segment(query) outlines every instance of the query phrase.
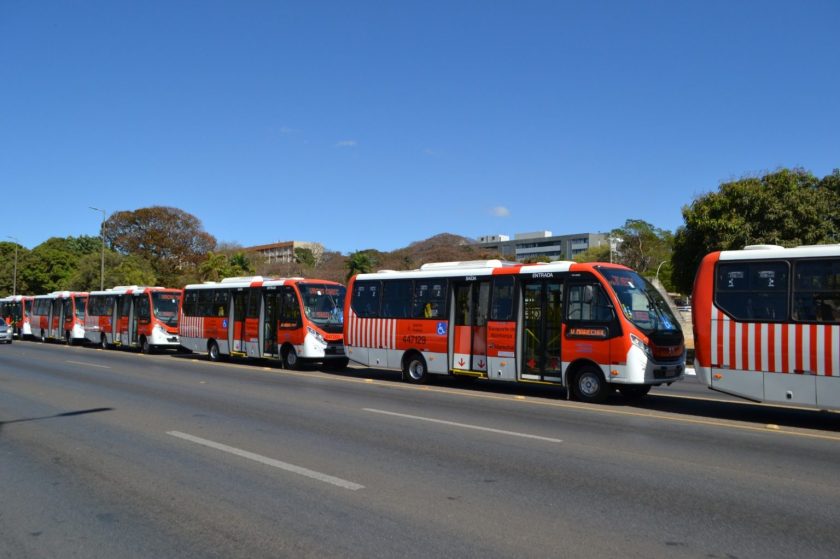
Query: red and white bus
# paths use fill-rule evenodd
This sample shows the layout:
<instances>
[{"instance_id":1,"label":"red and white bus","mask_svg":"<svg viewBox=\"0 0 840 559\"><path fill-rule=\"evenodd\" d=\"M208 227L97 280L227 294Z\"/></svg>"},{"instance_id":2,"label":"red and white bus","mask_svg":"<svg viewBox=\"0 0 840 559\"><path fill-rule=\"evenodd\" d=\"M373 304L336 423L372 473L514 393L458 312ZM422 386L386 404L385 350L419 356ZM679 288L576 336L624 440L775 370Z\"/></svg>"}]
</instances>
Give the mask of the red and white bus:
<instances>
[{"instance_id":1,"label":"red and white bus","mask_svg":"<svg viewBox=\"0 0 840 559\"><path fill-rule=\"evenodd\" d=\"M696 275L692 301L692 315L695 345L695 369L698 376L709 388L759 402L810 406L826 409L840 409L840 245L820 245L789 248L755 244L742 250L714 252L703 259Z\"/></svg>"},{"instance_id":2,"label":"red and white bus","mask_svg":"<svg viewBox=\"0 0 840 559\"><path fill-rule=\"evenodd\" d=\"M85 335L87 340L104 348L116 346L141 349L145 353L151 353L158 349L179 348L178 325L179 310L182 290L161 287L117 286L111 290L90 292L85 321Z\"/></svg>"},{"instance_id":3,"label":"red and white bus","mask_svg":"<svg viewBox=\"0 0 840 559\"><path fill-rule=\"evenodd\" d=\"M30 322L32 335L43 342L49 339L62 340L71 345L85 340L84 326L85 312L88 295L87 292L60 291L45 295L38 295L33 298L32 314Z\"/></svg>"},{"instance_id":4,"label":"red and white bus","mask_svg":"<svg viewBox=\"0 0 840 559\"><path fill-rule=\"evenodd\" d=\"M403 380L416 383L426 382L428 374L454 374L509 381L544 383L570 387L570 395L584 401L602 402L614 386L630 398L645 395L652 386L671 383L684 377L685 349L681 327L657 289L631 269L614 264L559 262L529 266L493 260L427 264L414 271L388 271L354 276L348 285L349 295L345 310L347 357L363 365L403 370Z\"/></svg>"},{"instance_id":5,"label":"red and white bus","mask_svg":"<svg viewBox=\"0 0 840 559\"><path fill-rule=\"evenodd\" d=\"M21 339L32 335L30 323L30 319L34 297L28 296L15 295L0 299L0 317L13 325L14 335Z\"/></svg>"},{"instance_id":6,"label":"red and white bus","mask_svg":"<svg viewBox=\"0 0 840 559\"><path fill-rule=\"evenodd\" d=\"M343 345L343 307L346 289L343 285L326 280L298 278L284 279L267 279L262 277L226 278L220 282L211 282L185 286L180 323L181 345L195 352L207 352L211 360L215 361L227 356L280 358L286 368L296 368L305 361L321 362L327 368L343 368L348 364Z\"/></svg>"}]
</instances>

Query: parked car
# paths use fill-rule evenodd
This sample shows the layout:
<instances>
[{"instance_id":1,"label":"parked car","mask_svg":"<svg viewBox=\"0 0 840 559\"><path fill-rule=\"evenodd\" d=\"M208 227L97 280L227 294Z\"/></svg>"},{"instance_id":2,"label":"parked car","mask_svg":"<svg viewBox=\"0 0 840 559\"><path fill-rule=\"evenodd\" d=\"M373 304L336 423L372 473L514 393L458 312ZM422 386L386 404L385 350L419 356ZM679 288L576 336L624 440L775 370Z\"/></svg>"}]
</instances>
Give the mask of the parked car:
<instances>
[{"instance_id":1,"label":"parked car","mask_svg":"<svg viewBox=\"0 0 840 559\"><path fill-rule=\"evenodd\" d=\"M0 343L7 343L11 344L13 340L13 329L8 325L4 321L0 320Z\"/></svg>"}]
</instances>

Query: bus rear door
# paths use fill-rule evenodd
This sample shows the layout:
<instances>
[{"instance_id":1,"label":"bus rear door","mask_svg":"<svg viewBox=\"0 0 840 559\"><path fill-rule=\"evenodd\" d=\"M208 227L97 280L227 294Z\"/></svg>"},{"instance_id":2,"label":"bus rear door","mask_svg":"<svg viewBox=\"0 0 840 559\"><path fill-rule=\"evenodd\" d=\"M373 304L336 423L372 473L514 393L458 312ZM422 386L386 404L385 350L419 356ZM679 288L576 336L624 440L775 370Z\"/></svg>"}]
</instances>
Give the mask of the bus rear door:
<instances>
[{"instance_id":1,"label":"bus rear door","mask_svg":"<svg viewBox=\"0 0 840 559\"><path fill-rule=\"evenodd\" d=\"M490 278L478 281L453 283L453 304L450 313L450 323L454 325L449 346L449 358L452 369L457 372L482 376L487 373L487 321L489 309L490 291Z\"/></svg>"}]
</instances>

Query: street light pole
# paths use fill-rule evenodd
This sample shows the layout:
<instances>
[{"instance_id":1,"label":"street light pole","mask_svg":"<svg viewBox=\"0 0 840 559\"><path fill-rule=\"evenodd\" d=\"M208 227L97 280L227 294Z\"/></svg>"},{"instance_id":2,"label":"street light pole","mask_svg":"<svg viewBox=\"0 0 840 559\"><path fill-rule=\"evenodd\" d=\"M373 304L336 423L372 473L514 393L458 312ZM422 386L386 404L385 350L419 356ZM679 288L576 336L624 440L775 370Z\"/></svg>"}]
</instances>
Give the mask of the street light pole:
<instances>
[{"instance_id":1,"label":"street light pole","mask_svg":"<svg viewBox=\"0 0 840 559\"><path fill-rule=\"evenodd\" d=\"M17 295L16 294L16 277L17 267L18 251L19 241L16 237L8 236L6 237L14 241L15 241L14 269L13 278L13 296Z\"/></svg>"},{"instance_id":2,"label":"street light pole","mask_svg":"<svg viewBox=\"0 0 840 559\"><path fill-rule=\"evenodd\" d=\"M100 291L104 290L104 231L105 211L101 209L93 207L89 207L89 209L103 213L102 214L102 219L100 228L101 248L101 259L100 282Z\"/></svg>"},{"instance_id":3,"label":"street light pole","mask_svg":"<svg viewBox=\"0 0 840 559\"><path fill-rule=\"evenodd\" d=\"M657 268L657 270L655 276L655 283L658 283L658 277L661 267L666 263L670 261L668 260L664 260L666 261L662 261Z\"/></svg>"}]
</instances>

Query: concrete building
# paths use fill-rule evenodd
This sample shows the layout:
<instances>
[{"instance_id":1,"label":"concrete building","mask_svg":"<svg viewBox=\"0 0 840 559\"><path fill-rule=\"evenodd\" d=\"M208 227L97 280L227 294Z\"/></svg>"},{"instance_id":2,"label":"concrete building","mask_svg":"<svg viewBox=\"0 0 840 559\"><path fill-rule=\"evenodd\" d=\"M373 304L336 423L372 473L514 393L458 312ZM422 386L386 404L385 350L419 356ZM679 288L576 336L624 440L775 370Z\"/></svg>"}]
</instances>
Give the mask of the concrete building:
<instances>
[{"instance_id":1,"label":"concrete building","mask_svg":"<svg viewBox=\"0 0 840 559\"><path fill-rule=\"evenodd\" d=\"M608 233L585 233L565 235L553 235L551 231L543 231L515 234L512 240L508 235L485 235L477 239L479 245L483 248L497 251L506 259L520 261L545 257L551 260L570 260L591 247L608 244Z\"/></svg>"},{"instance_id":2,"label":"concrete building","mask_svg":"<svg viewBox=\"0 0 840 559\"><path fill-rule=\"evenodd\" d=\"M325 248L320 243L297 241L287 241L249 247L245 247L243 250L250 253L255 253L264 258L267 264L280 263L290 263L295 261L295 249L300 248L305 248L311 250L316 260L319 260L323 254Z\"/></svg>"}]
</instances>

